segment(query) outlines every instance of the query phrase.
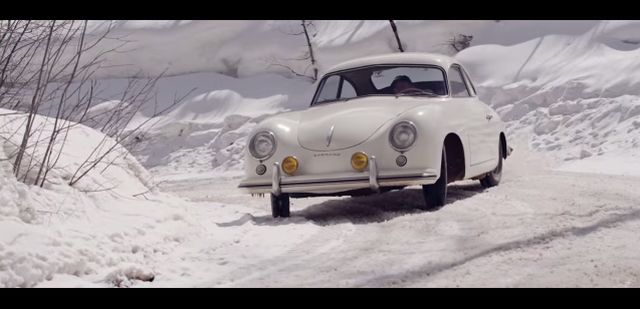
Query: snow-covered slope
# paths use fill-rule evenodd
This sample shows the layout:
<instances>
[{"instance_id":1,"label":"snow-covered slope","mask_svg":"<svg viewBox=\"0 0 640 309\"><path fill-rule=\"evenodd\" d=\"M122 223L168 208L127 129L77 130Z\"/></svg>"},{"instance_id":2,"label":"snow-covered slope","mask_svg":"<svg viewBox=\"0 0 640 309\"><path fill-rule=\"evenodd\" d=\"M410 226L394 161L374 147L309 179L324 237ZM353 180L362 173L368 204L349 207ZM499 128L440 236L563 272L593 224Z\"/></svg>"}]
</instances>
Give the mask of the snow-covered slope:
<instances>
[{"instance_id":1,"label":"snow-covered slope","mask_svg":"<svg viewBox=\"0 0 640 309\"><path fill-rule=\"evenodd\" d=\"M288 230L256 229L250 226L225 228L219 227L214 223L233 220L248 210L241 205L231 208L219 203L197 204L160 192L149 182L150 176L126 150L106 159L113 162L106 170L102 164L74 186L67 185L68 177L102 139L107 138L103 134L82 125L77 125L70 131L57 169L51 172L44 187L28 185L18 180L13 174L11 161L5 159L15 151L15 141L21 134L12 134L25 116L0 108L0 197L0 287L75 287L124 287L155 281L170 286L189 286L199 274L205 278L210 273L225 273L230 259L233 266L240 260L248 261L280 254L288 247L265 243L264 239L288 238L290 246L305 237L290 237ZM50 131L53 120L39 115L35 123ZM245 246L250 245L256 252L247 254ZM252 239L250 243L236 244L243 238ZM47 145L40 142L36 155ZM310 231L313 227L300 227L299 231ZM211 254L219 250L224 254ZM189 262L183 262L188 255ZM244 259L234 258L243 255Z\"/></svg>"},{"instance_id":2,"label":"snow-covered slope","mask_svg":"<svg viewBox=\"0 0 640 309\"><path fill-rule=\"evenodd\" d=\"M157 196L151 182L151 177L135 159L123 149L109 155L72 188L67 184L71 176L88 157L91 161L105 152L91 153L105 136L101 133L79 124L70 130L56 168L51 171L43 187L31 186L18 181L13 174L11 154L15 153L17 141L21 138L22 122L26 116L22 114L14 114L8 110L0 109L0 147L0 287L32 286L59 273L82 275L93 273L110 265L115 267L129 258L109 255L120 240L103 234L107 231L112 234L117 230L113 215L127 213L127 203L135 203L145 197L137 195ZM54 120L45 117L37 116L34 127L42 126L44 132L50 131ZM40 158L46 147L46 143L42 142L35 146L35 161ZM114 142L107 138L106 149ZM27 181L33 177L28 174Z\"/></svg>"},{"instance_id":3,"label":"snow-covered slope","mask_svg":"<svg viewBox=\"0 0 640 309\"><path fill-rule=\"evenodd\" d=\"M479 87L481 97L494 107L509 124L510 134L514 140L524 139L532 149L550 152L560 161L577 159L636 149L637 144L638 110L640 52L637 34L640 24L636 21L398 21L398 30L407 50L454 53L446 43L455 33L473 35L472 46L456 55L467 67ZM252 121L242 120L287 109L299 109L307 106L315 86L301 79L287 79L289 69L271 65L276 61L299 71L308 65L307 61L290 60L304 54L306 46L302 36L289 35L300 30L299 21L138 21L118 23L113 34L126 36L134 45L130 52L110 56L109 61L114 67L102 72L103 75L126 76L130 71L118 64L128 63L147 74L154 74L168 67L168 74L180 74L159 79L160 107L170 104L173 98L196 88L177 111L161 119L146 136L150 142L132 150L155 175L214 171L221 172L241 164L237 159ZM310 30L321 70L341 61L367 55L396 51L394 38L387 21L315 21ZM108 80L110 88L117 89L125 80ZM173 146L160 146L159 139ZM151 114L149 105L141 114ZM226 150L221 145L232 146L233 150ZM225 116L233 116L225 122Z\"/></svg>"},{"instance_id":4,"label":"snow-covered slope","mask_svg":"<svg viewBox=\"0 0 640 309\"><path fill-rule=\"evenodd\" d=\"M584 34L576 36L548 35L511 46L491 45L474 46L459 53L456 57L465 64L478 85L480 96L493 106L509 125L510 135L529 140L531 149L549 152L557 159L568 161L596 156L607 162L614 162L609 156L622 157L629 161L640 160L640 73L640 44L637 33L640 23L620 21L602 21ZM590 158L590 162L601 168L584 168L589 171L620 173L625 164L608 168L609 164L598 164L598 158ZM585 165L572 163L568 165L574 170Z\"/></svg>"},{"instance_id":5,"label":"snow-covered slope","mask_svg":"<svg viewBox=\"0 0 640 309\"><path fill-rule=\"evenodd\" d=\"M308 62L293 60L306 53L306 43L303 35L292 35L301 31L300 21L118 21L109 36L118 38L123 37L128 43L122 48L128 52L110 55L100 76L127 77L140 71L153 75L166 70L169 75L199 72L217 72L233 76L245 77L268 72L288 73L288 69L276 64L283 64L303 73ZM314 21L315 27L309 28L315 44L321 68L361 55L383 53L396 50L394 38L388 20L375 21ZM426 49L448 51L444 43L453 33L469 32L493 21L398 21L399 30L406 38L408 50ZM105 40L98 50L109 49L122 44L122 40ZM100 26L101 22L95 21L94 26Z\"/></svg>"},{"instance_id":6,"label":"snow-covered slope","mask_svg":"<svg viewBox=\"0 0 640 309\"><path fill-rule=\"evenodd\" d=\"M303 35L292 35L301 32L300 21L206 21L116 21L109 36L123 40L106 40L99 50L104 50L128 42L122 49L124 52L110 55L100 76L127 77L140 72L152 75L165 71L170 75L198 72L216 72L234 76L246 77L269 72L288 73L288 69L273 64L284 64L301 73L309 63L296 60L306 53L306 43ZM449 53L454 52L446 43L456 34L474 35L473 44L512 44L547 34L581 34L598 21L467 21L462 20L444 21L417 21L401 20L396 21L399 33L407 50ZM388 20L317 20L309 29L321 70L339 62L362 56L398 51ZM94 32L98 33L106 25L101 21L93 21Z\"/></svg>"},{"instance_id":7,"label":"snow-covered slope","mask_svg":"<svg viewBox=\"0 0 640 309\"><path fill-rule=\"evenodd\" d=\"M114 140L95 130L80 124L70 122L59 123L57 128L64 127L70 129L61 131L52 150L52 163L60 155L56 165L50 172L43 187L54 190L59 188L68 187L67 183L88 171L75 185L76 190L91 192L96 191L108 191L112 194L123 196L128 196L147 191L153 186L152 177L128 151L122 147L117 145ZM34 121L32 135L21 168L20 178L25 178L27 183L33 183L45 152L54 123L52 118L36 116ZM8 164L12 163L23 136L25 128L26 114L5 109L0 109L0 158ZM31 168L27 169L29 161ZM95 168L89 169L93 164Z\"/></svg>"},{"instance_id":8,"label":"snow-covered slope","mask_svg":"<svg viewBox=\"0 0 640 309\"><path fill-rule=\"evenodd\" d=\"M277 95L259 99L246 98L230 90L217 90L198 95L184 102L171 112L151 121L140 136L140 140L132 149L141 162L161 179L184 176L191 177L201 174L210 177L215 173L240 170L243 162L243 153L247 136L256 123L268 115L284 111L283 105L287 102L287 96Z\"/></svg>"},{"instance_id":9,"label":"snow-covered slope","mask_svg":"<svg viewBox=\"0 0 640 309\"><path fill-rule=\"evenodd\" d=\"M239 171L246 135L253 126L267 115L289 110L308 107L315 87L307 81L291 79L275 74L264 74L238 79L216 73L194 73L184 75L168 76L159 79L156 86L154 97L139 110L128 125L130 131L144 124L140 131L135 137L138 142L132 144L126 143L129 149L145 167L160 179L198 174L209 175L213 172ZM100 102L90 109L85 124L101 131L104 121L116 110L121 116L127 113L126 102L120 105L119 94L128 84L128 79L105 79L100 81ZM155 111L170 108L168 112L154 119L148 119ZM175 98L185 97L177 106L171 107ZM123 124L129 117L122 117ZM93 115L104 115L97 118Z\"/></svg>"}]
</instances>

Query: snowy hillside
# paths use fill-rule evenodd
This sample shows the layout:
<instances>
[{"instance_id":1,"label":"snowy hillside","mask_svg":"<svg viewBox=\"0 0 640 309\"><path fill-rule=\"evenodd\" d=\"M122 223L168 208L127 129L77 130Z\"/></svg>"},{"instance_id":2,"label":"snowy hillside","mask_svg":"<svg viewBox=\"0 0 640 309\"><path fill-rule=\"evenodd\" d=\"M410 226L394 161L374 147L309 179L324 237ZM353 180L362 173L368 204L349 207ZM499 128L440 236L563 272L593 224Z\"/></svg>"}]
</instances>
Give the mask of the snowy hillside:
<instances>
[{"instance_id":1,"label":"snowy hillside","mask_svg":"<svg viewBox=\"0 0 640 309\"><path fill-rule=\"evenodd\" d=\"M478 86L481 97L494 108L509 124L510 134L514 140L525 140L531 149L550 153L559 163L592 157L611 156L632 162L637 154L638 138L639 118L638 95L640 47L635 29L640 28L639 22L611 21L398 21L398 28L407 50L453 53L446 43L454 33L473 35L472 46L455 56L467 67ZM158 22L122 22L114 29L115 33L127 33L141 45L134 52L115 55L113 62L135 62L137 67L150 74L165 64L175 74L196 71L215 71L219 73L182 74L161 79L158 88L165 103L177 93L185 93L193 87L197 88L185 103L185 109L196 101L203 102L198 108L200 119L187 120L177 114L168 115L158 122L149 133L149 141L168 138L172 146L157 150L153 141L131 151L158 176L232 170L238 170L238 157L246 134L254 120L239 128L217 130L225 125L222 119L207 119L207 115L233 115L233 123L246 118L260 119L259 114L270 114L286 109L299 109L307 107L315 86L303 80L289 77L288 71L271 66L267 58L292 59L306 52L303 37L289 35L300 29L297 21L224 21ZM315 21L313 42L321 71L338 62L362 56L395 51L393 35L387 21ZM188 49L170 49L172 54L158 50L169 39L180 40ZM249 106L251 99L240 102L238 96L270 103L255 109ZM304 61L284 61L296 70L303 70L308 64ZM239 46L260 46L258 54L251 47L239 51ZM213 35L205 37L192 33L208 31ZM155 57L135 58L150 52ZM126 70L114 71L107 74L126 74ZM235 56L232 67L221 65L230 61ZM230 90L238 95L221 95ZM264 74L271 71L284 75ZM223 74L242 77L237 79ZM220 34L218 28L226 29Z\"/></svg>"},{"instance_id":2,"label":"snowy hillside","mask_svg":"<svg viewBox=\"0 0 640 309\"><path fill-rule=\"evenodd\" d=\"M137 156L145 166L165 178L175 177L179 174L194 176L203 173L209 176L213 173L241 169L244 156L244 148L248 134L258 121L271 114L284 111L287 96L277 95L260 99L244 98L237 93L230 90L217 90L198 95L182 103L173 111L150 122L140 141L135 147Z\"/></svg>"},{"instance_id":3,"label":"snowy hillside","mask_svg":"<svg viewBox=\"0 0 640 309\"><path fill-rule=\"evenodd\" d=\"M122 77L130 76L140 72L154 76L168 68L167 74L174 75L198 72L218 72L232 76L247 77L268 72L288 73L287 69L272 65L278 63L285 64L302 73L307 65L306 61L292 61L307 52L303 35L292 35L301 31L300 21L209 21L199 20L195 21L118 21L114 23L110 36L122 40L106 40L101 49L107 49L128 42L122 49L127 52L110 55L101 76ZM418 21L398 20L397 24L398 30L408 51L425 51L452 54L453 50L446 45L454 34L474 35L473 45L484 44L514 44L549 34L564 34L573 35L582 34L599 21ZM311 39L315 47L321 71L340 62L362 56L398 51L388 20L325 20L313 21L314 26L309 28ZM93 21L94 32L98 33L106 27L103 21Z\"/></svg>"},{"instance_id":4,"label":"snowy hillside","mask_svg":"<svg viewBox=\"0 0 640 309\"><path fill-rule=\"evenodd\" d=\"M640 76L637 72L640 67L640 47L636 32L630 30L640 28L640 22L602 22L582 35L574 36L548 35L512 46L486 45L475 46L461 52L456 57L466 65L479 87L480 96L496 109L505 121L509 121L509 128L512 135L529 139L532 149L551 153L556 158L566 161L606 155L603 160L611 162L613 157L631 162L640 159ZM639 174L635 164L631 164L625 173ZM610 165L609 172L620 173L621 166ZM606 168L592 169L588 171L608 172ZM584 165L571 163L572 169ZM590 162L598 161L592 158Z\"/></svg>"}]
</instances>

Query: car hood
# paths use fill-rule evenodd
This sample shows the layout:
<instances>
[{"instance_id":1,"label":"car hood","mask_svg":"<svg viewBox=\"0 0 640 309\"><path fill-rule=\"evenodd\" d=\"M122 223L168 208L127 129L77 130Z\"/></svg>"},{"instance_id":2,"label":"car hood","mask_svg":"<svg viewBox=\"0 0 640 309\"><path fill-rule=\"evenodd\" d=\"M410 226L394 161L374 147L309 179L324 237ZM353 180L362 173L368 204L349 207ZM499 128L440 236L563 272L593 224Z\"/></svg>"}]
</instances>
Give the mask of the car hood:
<instances>
[{"instance_id":1,"label":"car hood","mask_svg":"<svg viewBox=\"0 0 640 309\"><path fill-rule=\"evenodd\" d=\"M338 102L327 103L312 107L300 113L298 129L298 142L302 148L315 151L331 151L340 150L356 146L366 141L380 128L404 112L422 104L428 99L422 98L383 96L385 97L367 97Z\"/></svg>"}]
</instances>

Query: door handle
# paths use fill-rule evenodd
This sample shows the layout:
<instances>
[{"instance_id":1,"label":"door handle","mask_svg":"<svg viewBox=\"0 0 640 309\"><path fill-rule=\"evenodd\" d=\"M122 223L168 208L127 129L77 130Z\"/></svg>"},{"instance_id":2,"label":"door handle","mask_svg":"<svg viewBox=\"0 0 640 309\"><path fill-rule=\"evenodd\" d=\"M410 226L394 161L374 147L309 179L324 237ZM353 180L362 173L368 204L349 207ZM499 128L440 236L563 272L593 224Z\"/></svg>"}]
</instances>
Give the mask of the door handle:
<instances>
[{"instance_id":1,"label":"door handle","mask_svg":"<svg viewBox=\"0 0 640 309\"><path fill-rule=\"evenodd\" d=\"M490 114L486 114L486 118L489 122L493 117L494 116Z\"/></svg>"}]
</instances>

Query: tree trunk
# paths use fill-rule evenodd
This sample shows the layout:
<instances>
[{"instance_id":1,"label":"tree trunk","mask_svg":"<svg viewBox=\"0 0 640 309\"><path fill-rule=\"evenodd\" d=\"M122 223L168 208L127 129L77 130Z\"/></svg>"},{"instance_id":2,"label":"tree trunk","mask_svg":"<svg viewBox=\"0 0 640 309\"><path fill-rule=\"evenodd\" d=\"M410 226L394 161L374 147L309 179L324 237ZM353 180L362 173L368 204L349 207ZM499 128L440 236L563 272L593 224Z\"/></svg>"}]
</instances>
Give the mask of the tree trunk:
<instances>
[{"instance_id":1,"label":"tree trunk","mask_svg":"<svg viewBox=\"0 0 640 309\"><path fill-rule=\"evenodd\" d=\"M398 33L396 25L394 21L395 20L389 20L390 24L395 36L397 42L398 48L401 51L399 52L404 52L404 50Z\"/></svg>"},{"instance_id":2,"label":"tree trunk","mask_svg":"<svg viewBox=\"0 0 640 309\"><path fill-rule=\"evenodd\" d=\"M307 44L308 46L311 64L314 72L313 75L313 79L315 83L316 79L317 81L318 71L312 45L309 36L307 29L306 22L305 20L302 20L302 25Z\"/></svg>"}]
</instances>

